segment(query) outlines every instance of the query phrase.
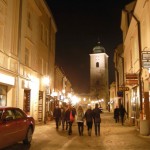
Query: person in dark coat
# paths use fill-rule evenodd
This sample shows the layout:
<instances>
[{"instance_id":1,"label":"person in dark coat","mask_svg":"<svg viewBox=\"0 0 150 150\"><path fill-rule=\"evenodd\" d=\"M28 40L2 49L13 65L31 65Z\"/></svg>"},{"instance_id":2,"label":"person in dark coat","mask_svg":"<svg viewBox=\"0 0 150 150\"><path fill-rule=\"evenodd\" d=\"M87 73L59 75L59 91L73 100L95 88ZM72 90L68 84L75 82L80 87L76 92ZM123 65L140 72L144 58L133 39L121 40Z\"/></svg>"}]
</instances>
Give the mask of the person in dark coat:
<instances>
[{"instance_id":1,"label":"person in dark coat","mask_svg":"<svg viewBox=\"0 0 150 150\"><path fill-rule=\"evenodd\" d=\"M100 126L101 120L100 116L101 110L98 108L98 104L95 104L95 109L93 109L94 122L95 128L95 134L96 136L100 136Z\"/></svg>"},{"instance_id":2,"label":"person in dark coat","mask_svg":"<svg viewBox=\"0 0 150 150\"><path fill-rule=\"evenodd\" d=\"M72 129L73 119L72 121L70 117L71 113L72 115L75 119L75 112L70 104L68 105L68 109L66 110L65 117L69 127L68 131L68 135L71 135L72 133Z\"/></svg>"},{"instance_id":3,"label":"person in dark coat","mask_svg":"<svg viewBox=\"0 0 150 150\"><path fill-rule=\"evenodd\" d=\"M65 125L66 121L65 116L65 111L66 113L65 107L61 106L61 118L62 130L64 130Z\"/></svg>"},{"instance_id":4,"label":"person in dark coat","mask_svg":"<svg viewBox=\"0 0 150 150\"><path fill-rule=\"evenodd\" d=\"M61 110L57 104L54 109L53 116L55 120L56 124L56 128L57 130L59 126L59 122L61 118Z\"/></svg>"},{"instance_id":5,"label":"person in dark coat","mask_svg":"<svg viewBox=\"0 0 150 150\"><path fill-rule=\"evenodd\" d=\"M124 107L123 106L122 104L119 109L120 116L121 118L121 122L123 126L124 122L124 117L126 113L127 115L127 113Z\"/></svg>"},{"instance_id":6,"label":"person in dark coat","mask_svg":"<svg viewBox=\"0 0 150 150\"><path fill-rule=\"evenodd\" d=\"M89 107L88 105L88 109L86 111L84 116L86 120L87 129L88 131L88 135L91 136L92 129L93 123L93 112L90 105Z\"/></svg>"},{"instance_id":7,"label":"person in dark coat","mask_svg":"<svg viewBox=\"0 0 150 150\"><path fill-rule=\"evenodd\" d=\"M116 108L114 110L114 118L116 123L119 122L119 109L117 105Z\"/></svg>"}]
</instances>

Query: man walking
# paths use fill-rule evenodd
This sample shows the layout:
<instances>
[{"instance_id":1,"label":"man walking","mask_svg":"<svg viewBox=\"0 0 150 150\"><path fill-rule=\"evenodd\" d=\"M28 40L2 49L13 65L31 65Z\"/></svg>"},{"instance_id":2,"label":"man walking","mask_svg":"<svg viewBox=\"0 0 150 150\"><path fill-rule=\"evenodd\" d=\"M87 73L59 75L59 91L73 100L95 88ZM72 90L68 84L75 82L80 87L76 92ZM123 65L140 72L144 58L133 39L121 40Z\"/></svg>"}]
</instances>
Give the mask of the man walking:
<instances>
[{"instance_id":1,"label":"man walking","mask_svg":"<svg viewBox=\"0 0 150 150\"><path fill-rule=\"evenodd\" d=\"M96 136L100 136L100 126L101 120L100 116L101 110L98 108L98 104L95 104L95 109L93 109L94 122L95 128L95 134Z\"/></svg>"},{"instance_id":2,"label":"man walking","mask_svg":"<svg viewBox=\"0 0 150 150\"><path fill-rule=\"evenodd\" d=\"M56 128L57 130L59 126L59 122L61 118L61 110L57 104L54 110L53 115L53 116L55 119L56 124Z\"/></svg>"},{"instance_id":3,"label":"man walking","mask_svg":"<svg viewBox=\"0 0 150 150\"><path fill-rule=\"evenodd\" d=\"M119 122L119 109L117 105L116 108L114 110L114 118L116 123Z\"/></svg>"}]
</instances>

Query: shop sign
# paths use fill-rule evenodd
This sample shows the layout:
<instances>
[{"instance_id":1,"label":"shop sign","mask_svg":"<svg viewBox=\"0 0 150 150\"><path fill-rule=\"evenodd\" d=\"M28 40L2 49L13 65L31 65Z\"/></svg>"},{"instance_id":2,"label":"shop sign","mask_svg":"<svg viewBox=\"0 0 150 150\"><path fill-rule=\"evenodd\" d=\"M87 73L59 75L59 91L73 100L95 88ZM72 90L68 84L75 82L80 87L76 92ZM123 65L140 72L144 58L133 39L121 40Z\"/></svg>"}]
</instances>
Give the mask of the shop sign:
<instances>
[{"instance_id":1,"label":"shop sign","mask_svg":"<svg viewBox=\"0 0 150 150\"><path fill-rule=\"evenodd\" d=\"M138 84L138 80L126 80L126 85L134 85Z\"/></svg>"},{"instance_id":2,"label":"shop sign","mask_svg":"<svg viewBox=\"0 0 150 150\"><path fill-rule=\"evenodd\" d=\"M142 67L145 68L150 68L150 51L142 51Z\"/></svg>"},{"instance_id":3,"label":"shop sign","mask_svg":"<svg viewBox=\"0 0 150 150\"><path fill-rule=\"evenodd\" d=\"M134 80L137 79L138 79L138 75L134 73L128 73L130 74L126 74L126 79L130 80L131 78L131 80L134 79Z\"/></svg>"},{"instance_id":4,"label":"shop sign","mask_svg":"<svg viewBox=\"0 0 150 150\"><path fill-rule=\"evenodd\" d=\"M119 87L119 91L129 91L129 87Z\"/></svg>"},{"instance_id":5,"label":"shop sign","mask_svg":"<svg viewBox=\"0 0 150 150\"><path fill-rule=\"evenodd\" d=\"M142 61L144 60L148 61L146 60L150 60L150 51L142 51Z\"/></svg>"},{"instance_id":6,"label":"shop sign","mask_svg":"<svg viewBox=\"0 0 150 150\"><path fill-rule=\"evenodd\" d=\"M150 61L143 61L142 63L142 67L145 68L150 68Z\"/></svg>"}]
</instances>

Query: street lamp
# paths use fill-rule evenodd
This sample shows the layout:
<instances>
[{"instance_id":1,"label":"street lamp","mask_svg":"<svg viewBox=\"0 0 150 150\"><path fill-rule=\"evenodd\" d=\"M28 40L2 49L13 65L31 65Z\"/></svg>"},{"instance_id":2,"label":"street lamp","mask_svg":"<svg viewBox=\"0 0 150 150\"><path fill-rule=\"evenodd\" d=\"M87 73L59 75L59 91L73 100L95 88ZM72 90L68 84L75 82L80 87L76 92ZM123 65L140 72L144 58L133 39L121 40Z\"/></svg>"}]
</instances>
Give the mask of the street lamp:
<instances>
[{"instance_id":1,"label":"street lamp","mask_svg":"<svg viewBox=\"0 0 150 150\"><path fill-rule=\"evenodd\" d=\"M50 93L50 88L49 90L50 85L49 87L50 81L50 80L48 76L45 76L43 79L43 83L45 87L45 109L44 120L44 124L46 124L47 118L46 114L47 112L47 95L51 94Z\"/></svg>"}]
</instances>

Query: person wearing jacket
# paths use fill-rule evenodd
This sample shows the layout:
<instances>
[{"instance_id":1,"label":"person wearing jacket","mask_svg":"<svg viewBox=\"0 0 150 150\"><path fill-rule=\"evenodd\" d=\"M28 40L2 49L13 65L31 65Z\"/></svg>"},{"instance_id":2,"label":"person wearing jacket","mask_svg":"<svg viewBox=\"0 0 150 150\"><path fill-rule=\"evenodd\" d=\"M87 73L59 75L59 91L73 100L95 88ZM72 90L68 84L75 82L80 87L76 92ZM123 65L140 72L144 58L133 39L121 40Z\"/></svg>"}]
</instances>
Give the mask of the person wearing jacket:
<instances>
[{"instance_id":1,"label":"person wearing jacket","mask_svg":"<svg viewBox=\"0 0 150 150\"><path fill-rule=\"evenodd\" d=\"M126 113L127 115L127 113L124 107L123 106L122 104L119 109L120 116L122 125L124 124L124 117Z\"/></svg>"},{"instance_id":2,"label":"person wearing jacket","mask_svg":"<svg viewBox=\"0 0 150 150\"><path fill-rule=\"evenodd\" d=\"M78 131L80 136L83 136L84 124L84 112L82 106L79 106L77 112L77 117Z\"/></svg>"},{"instance_id":3,"label":"person wearing jacket","mask_svg":"<svg viewBox=\"0 0 150 150\"><path fill-rule=\"evenodd\" d=\"M66 111L64 107L62 105L60 109L61 109L61 118L62 130L64 130L65 125L66 121L65 116L65 111Z\"/></svg>"},{"instance_id":4,"label":"person wearing jacket","mask_svg":"<svg viewBox=\"0 0 150 150\"><path fill-rule=\"evenodd\" d=\"M72 133L72 125L74 120L70 119L72 118L75 118L75 111L73 110L71 105L69 103L68 107L67 111L66 109L65 118L66 120L69 128L68 131L68 135L71 135ZM72 117L71 118L71 116L72 116Z\"/></svg>"},{"instance_id":5,"label":"person wearing jacket","mask_svg":"<svg viewBox=\"0 0 150 150\"><path fill-rule=\"evenodd\" d=\"M88 105L88 109L86 111L84 116L86 120L87 129L88 131L88 135L91 136L92 129L93 123L93 112L90 105L89 107Z\"/></svg>"},{"instance_id":6,"label":"person wearing jacket","mask_svg":"<svg viewBox=\"0 0 150 150\"><path fill-rule=\"evenodd\" d=\"M116 108L114 110L114 118L116 123L119 122L119 109L117 105Z\"/></svg>"},{"instance_id":7,"label":"person wearing jacket","mask_svg":"<svg viewBox=\"0 0 150 150\"><path fill-rule=\"evenodd\" d=\"M101 111L98 107L98 104L95 104L95 108L93 110L94 121L95 129L95 134L96 136L100 136L100 126L101 120L100 115Z\"/></svg>"},{"instance_id":8,"label":"person wearing jacket","mask_svg":"<svg viewBox=\"0 0 150 150\"><path fill-rule=\"evenodd\" d=\"M59 122L61 118L61 110L57 104L54 109L53 116L55 120L56 124L56 128L57 130L59 126Z\"/></svg>"}]
</instances>

